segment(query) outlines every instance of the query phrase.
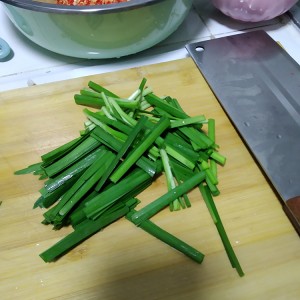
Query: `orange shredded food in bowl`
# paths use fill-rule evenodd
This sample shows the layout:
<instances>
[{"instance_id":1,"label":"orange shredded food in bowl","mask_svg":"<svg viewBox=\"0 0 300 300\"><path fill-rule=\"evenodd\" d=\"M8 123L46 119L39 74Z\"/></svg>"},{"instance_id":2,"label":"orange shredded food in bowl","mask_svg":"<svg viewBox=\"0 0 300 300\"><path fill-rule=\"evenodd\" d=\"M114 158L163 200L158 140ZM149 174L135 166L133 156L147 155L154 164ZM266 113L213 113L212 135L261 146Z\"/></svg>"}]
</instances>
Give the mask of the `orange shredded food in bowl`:
<instances>
[{"instance_id":1,"label":"orange shredded food in bowl","mask_svg":"<svg viewBox=\"0 0 300 300\"><path fill-rule=\"evenodd\" d=\"M93 5L112 4L115 3L126 2L130 0L57 0L57 4L62 5L69 5L73 6L78 5L80 6Z\"/></svg>"}]
</instances>

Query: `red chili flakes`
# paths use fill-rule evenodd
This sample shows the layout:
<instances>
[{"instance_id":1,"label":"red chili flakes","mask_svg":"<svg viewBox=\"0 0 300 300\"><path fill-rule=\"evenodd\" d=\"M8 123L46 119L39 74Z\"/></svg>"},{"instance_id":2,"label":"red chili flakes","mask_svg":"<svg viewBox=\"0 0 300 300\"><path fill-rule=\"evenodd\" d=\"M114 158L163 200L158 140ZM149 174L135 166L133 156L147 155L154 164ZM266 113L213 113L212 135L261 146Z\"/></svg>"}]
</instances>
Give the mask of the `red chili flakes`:
<instances>
[{"instance_id":1,"label":"red chili flakes","mask_svg":"<svg viewBox=\"0 0 300 300\"><path fill-rule=\"evenodd\" d=\"M115 3L126 2L130 0L57 0L57 4L62 5L66 5L73 6L77 5L79 6L96 5L112 4Z\"/></svg>"}]
</instances>

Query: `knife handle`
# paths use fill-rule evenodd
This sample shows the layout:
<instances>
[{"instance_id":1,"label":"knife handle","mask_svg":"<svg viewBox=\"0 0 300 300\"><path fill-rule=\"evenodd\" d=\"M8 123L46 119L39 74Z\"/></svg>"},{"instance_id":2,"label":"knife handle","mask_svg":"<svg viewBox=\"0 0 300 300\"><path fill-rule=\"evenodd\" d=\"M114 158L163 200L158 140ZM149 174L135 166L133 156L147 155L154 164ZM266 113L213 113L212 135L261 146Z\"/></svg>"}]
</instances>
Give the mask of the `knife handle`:
<instances>
[{"instance_id":1,"label":"knife handle","mask_svg":"<svg viewBox=\"0 0 300 300\"><path fill-rule=\"evenodd\" d=\"M285 212L288 216L290 220L294 226L300 237L300 196L297 196L286 201L283 207L283 208Z\"/></svg>"}]
</instances>

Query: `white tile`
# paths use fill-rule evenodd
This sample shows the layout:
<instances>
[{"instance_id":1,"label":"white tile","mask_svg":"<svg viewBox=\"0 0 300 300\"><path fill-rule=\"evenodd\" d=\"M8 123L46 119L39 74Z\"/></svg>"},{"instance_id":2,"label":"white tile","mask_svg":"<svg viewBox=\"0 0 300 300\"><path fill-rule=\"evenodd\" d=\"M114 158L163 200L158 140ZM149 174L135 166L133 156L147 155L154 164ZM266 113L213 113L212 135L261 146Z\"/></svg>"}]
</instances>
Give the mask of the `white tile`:
<instances>
[{"instance_id":1,"label":"white tile","mask_svg":"<svg viewBox=\"0 0 300 300\"><path fill-rule=\"evenodd\" d=\"M49 68L72 63L80 61L81 60L58 55L46 50L36 45L28 39L21 34L13 25L5 14L1 5L0 6L0 36L9 44L13 51L14 55L12 59L8 61L4 62L0 62L0 77L2 76L26 72L29 71L38 70L44 68Z\"/></svg>"},{"instance_id":2,"label":"white tile","mask_svg":"<svg viewBox=\"0 0 300 300\"><path fill-rule=\"evenodd\" d=\"M283 18L281 26L276 25L272 26L267 26L266 31L275 41L279 42L282 46L296 62L300 65L300 31L298 27L291 21L287 18Z\"/></svg>"},{"instance_id":3,"label":"white tile","mask_svg":"<svg viewBox=\"0 0 300 300\"><path fill-rule=\"evenodd\" d=\"M117 60L110 60L108 63L107 61L100 65L92 65L83 67L79 67L62 71L56 72L52 72L46 75L40 75L36 74L31 77L32 81L36 84L41 84L58 81L71 78L75 78L110 72L147 65L154 64L160 62L165 62L180 59L188 56L187 50L183 49L179 49L171 51L163 51L154 55L146 55L142 54L138 56L134 56L130 58L122 58Z\"/></svg>"}]
</instances>

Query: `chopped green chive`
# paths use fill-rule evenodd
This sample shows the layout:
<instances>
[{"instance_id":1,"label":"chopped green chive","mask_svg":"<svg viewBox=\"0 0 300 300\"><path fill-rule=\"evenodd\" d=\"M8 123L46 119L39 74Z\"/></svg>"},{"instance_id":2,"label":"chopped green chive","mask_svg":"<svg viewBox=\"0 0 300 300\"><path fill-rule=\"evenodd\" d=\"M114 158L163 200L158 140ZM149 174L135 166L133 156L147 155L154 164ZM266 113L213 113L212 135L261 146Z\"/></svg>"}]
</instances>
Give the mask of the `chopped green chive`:
<instances>
[{"instance_id":1,"label":"chopped green chive","mask_svg":"<svg viewBox=\"0 0 300 300\"><path fill-rule=\"evenodd\" d=\"M45 179L44 185L40 190L40 197L34 202L34 207L45 208L43 224L52 224L55 229L71 225L74 231L39 255L46 262L55 261L88 238L119 219L124 217L147 232L198 263L203 262L204 254L153 223L150 218L169 205L171 211L192 207L188 194L193 188L198 187L219 233L229 260L240 276L244 274L226 234L212 197L220 194L218 187L217 167L225 164L226 158L217 151L216 136L216 125L214 119L206 119L205 115L190 116L185 112L176 99L169 96L159 97L154 94L151 87L146 86L147 80L143 78L138 87L128 98L122 98L104 87L92 81L74 97L76 104L94 108L93 112L85 107L83 111L87 119L82 130L79 131L79 137L43 155L40 162L14 173L23 174L31 173L38 176L40 180ZM166 175L167 191L152 202L139 210L134 209L140 202L136 197L153 183L162 174Z\"/></svg>"}]
</instances>

